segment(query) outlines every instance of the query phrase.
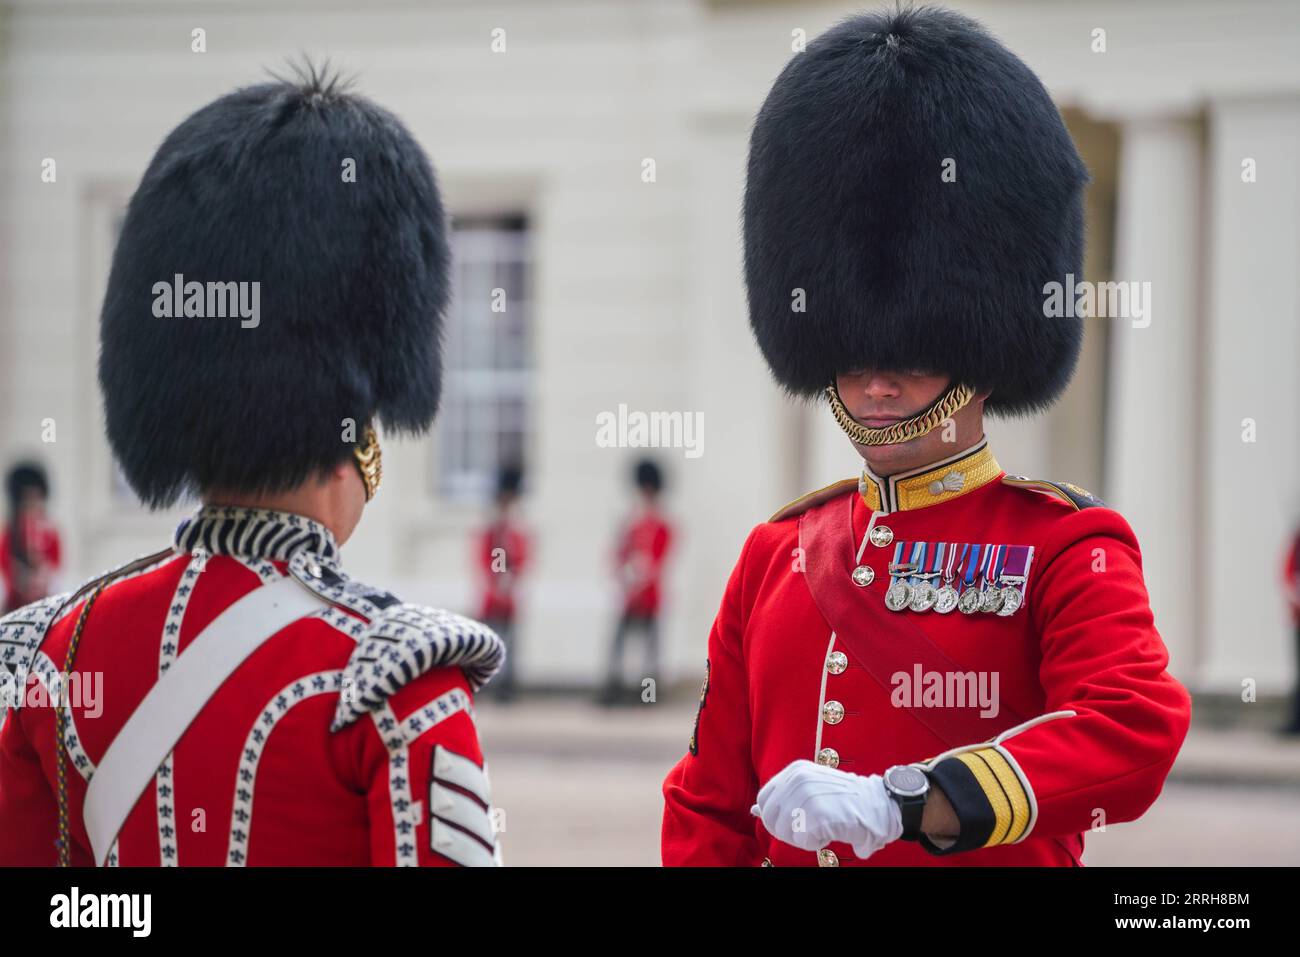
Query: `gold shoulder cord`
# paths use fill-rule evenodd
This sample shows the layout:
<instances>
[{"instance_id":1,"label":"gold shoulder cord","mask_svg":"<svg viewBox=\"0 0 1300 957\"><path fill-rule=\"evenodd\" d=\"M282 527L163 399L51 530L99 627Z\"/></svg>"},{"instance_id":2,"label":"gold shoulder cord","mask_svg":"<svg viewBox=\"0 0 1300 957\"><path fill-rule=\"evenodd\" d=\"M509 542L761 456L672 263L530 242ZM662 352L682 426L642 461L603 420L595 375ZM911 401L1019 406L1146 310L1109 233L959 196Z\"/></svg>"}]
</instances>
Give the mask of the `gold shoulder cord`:
<instances>
[{"instance_id":1,"label":"gold shoulder cord","mask_svg":"<svg viewBox=\"0 0 1300 957\"><path fill-rule=\"evenodd\" d=\"M58 815L58 867L70 867L70 847L69 804L65 766L68 758L66 746L69 701L67 692L69 679L75 657L91 608L109 582L107 578L99 583L87 599L80 614L65 657L62 688L63 701L57 710L56 729L56 768Z\"/></svg>"},{"instance_id":2,"label":"gold shoulder cord","mask_svg":"<svg viewBox=\"0 0 1300 957\"><path fill-rule=\"evenodd\" d=\"M870 428L856 421L848 411L839 395L836 384L832 382L826 390L832 413L843 431L858 445L875 446L905 442L925 434L937 427L967 404L974 395L974 390L967 385L955 385L927 409L916 415L883 428Z\"/></svg>"}]
</instances>

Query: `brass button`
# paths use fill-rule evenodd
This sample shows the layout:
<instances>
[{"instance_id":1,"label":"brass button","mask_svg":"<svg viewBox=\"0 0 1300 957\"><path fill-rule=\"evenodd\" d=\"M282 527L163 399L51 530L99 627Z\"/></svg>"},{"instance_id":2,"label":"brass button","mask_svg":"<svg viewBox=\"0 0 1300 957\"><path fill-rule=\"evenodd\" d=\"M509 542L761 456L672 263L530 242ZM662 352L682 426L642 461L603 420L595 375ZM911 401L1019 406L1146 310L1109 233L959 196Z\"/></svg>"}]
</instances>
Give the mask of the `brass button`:
<instances>
[{"instance_id":1,"label":"brass button","mask_svg":"<svg viewBox=\"0 0 1300 957\"><path fill-rule=\"evenodd\" d=\"M761 867L770 867L774 866L770 858L765 857L762 862Z\"/></svg>"},{"instance_id":2,"label":"brass button","mask_svg":"<svg viewBox=\"0 0 1300 957\"><path fill-rule=\"evenodd\" d=\"M838 753L834 748L824 748L819 751L816 760L818 764L832 768L838 767L840 760Z\"/></svg>"},{"instance_id":3,"label":"brass button","mask_svg":"<svg viewBox=\"0 0 1300 957\"><path fill-rule=\"evenodd\" d=\"M871 532L869 538L872 544L878 547L885 547L892 543L894 538L893 530L887 526L881 525L876 525Z\"/></svg>"},{"instance_id":4,"label":"brass button","mask_svg":"<svg viewBox=\"0 0 1300 957\"><path fill-rule=\"evenodd\" d=\"M850 575L854 583L859 586L864 586L868 585L874 580L875 574L873 569L868 566L862 565L858 565Z\"/></svg>"},{"instance_id":5,"label":"brass button","mask_svg":"<svg viewBox=\"0 0 1300 957\"><path fill-rule=\"evenodd\" d=\"M830 848L825 848L818 851L818 863L820 867L839 867L839 862L838 857Z\"/></svg>"},{"instance_id":6,"label":"brass button","mask_svg":"<svg viewBox=\"0 0 1300 957\"><path fill-rule=\"evenodd\" d=\"M826 670L830 673L836 675L840 674L847 668L848 662L847 656L843 652L835 651L828 656L826 663Z\"/></svg>"},{"instance_id":7,"label":"brass button","mask_svg":"<svg viewBox=\"0 0 1300 957\"><path fill-rule=\"evenodd\" d=\"M844 707L840 702L832 700L825 703L822 710L824 721L828 724L835 725L841 722L845 715L845 711Z\"/></svg>"}]
</instances>

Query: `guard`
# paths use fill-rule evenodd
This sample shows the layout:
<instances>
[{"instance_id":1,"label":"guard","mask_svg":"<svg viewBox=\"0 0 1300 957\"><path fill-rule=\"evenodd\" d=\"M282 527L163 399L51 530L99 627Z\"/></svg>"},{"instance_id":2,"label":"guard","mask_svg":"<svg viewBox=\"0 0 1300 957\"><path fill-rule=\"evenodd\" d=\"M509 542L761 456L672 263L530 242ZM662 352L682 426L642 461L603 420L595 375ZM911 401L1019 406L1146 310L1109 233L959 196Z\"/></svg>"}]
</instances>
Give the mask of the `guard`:
<instances>
[{"instance_id":1,"label":"guard","mask_svg":"<svg viewBox=\"0 0 1300 957\"><path fill-rule=\"evenodd\" d=\"M1079 865L1089 828L1134 820L1156 799L1190 724L1190 696L1166 671L1168 654L1153 624L1136 540L1124 519L1077 486L1006 475L983 434L983 414L1022 415L1047 407L1071 378L1082 336L1082 319L1044 316L1045 288L1081 273L1084 167L1047 92L1027 67L970 19L933 7L850 18L816 39L781 72L754 125L744 206L745 262L751 325L778 383L795 396L824 398L864 461L863 474L793 502L751 532L730 579L708 645L706 673L690 748L664 781L663 860L668 865Z\"/></svg>"},{"instance_id":2,"label":"guard","mask_svg":"<svg viewBox=\"0 0 1300 957\"><path fill-rule=\"evenodd\" d=\"M340 552L381 483L380 431L422 432L434 419L440 392L440 326L448 296L448 245L439 193L429 161L399 119L310 67L296 79L240 89L198 110L165 138L133 196L118 243L102 312L100 376L110 443L132 489L152 508L194 498L202 504L179 525L169 546L0 619L0 676L7 705L0 740L0 865L489 865L499 862L485 765L474 725L473 695L500 666L500 639L478 622L403 601L344 573ZM179 311L167 303L178 284L184 297Z\"/></svg>"}]
</instances>

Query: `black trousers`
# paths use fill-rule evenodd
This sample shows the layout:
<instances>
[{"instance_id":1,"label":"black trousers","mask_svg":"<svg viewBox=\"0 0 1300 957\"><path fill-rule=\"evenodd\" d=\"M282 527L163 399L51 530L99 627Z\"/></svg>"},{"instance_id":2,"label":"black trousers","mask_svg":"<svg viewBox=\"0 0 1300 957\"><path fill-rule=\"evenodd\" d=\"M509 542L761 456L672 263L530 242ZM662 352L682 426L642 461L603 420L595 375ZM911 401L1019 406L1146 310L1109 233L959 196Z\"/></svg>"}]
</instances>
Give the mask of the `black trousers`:
<instances>
[{"instance_id":1,"label":"black trousers","mask_svg":"<svg viewBox=\"0 0 1300 957\"><path fill-rule=\"evenodd\" d=\"M513 619L499 618L488 618L483 622L499 635L505 647L506 657L503 665L485 689L499 697L512 697L516 690L517 656L518 649L516 641L515 625Z\"/></svg>"},{"instance_id":2,"label":"black trousers","mask_svg":"<svg viewBox=\"0 0 1300 957\"><path fill-rule=\"evenodd\" d=\"M629 636L634 632L640 633L644 638L646 649L644 677L658 678L659 668L659 629L657 616L628 613L624 613L617 624L612 643L607 673L606 689L617 689L623 686L622 674L625 649Z\"/></svg>"}]
</instances>

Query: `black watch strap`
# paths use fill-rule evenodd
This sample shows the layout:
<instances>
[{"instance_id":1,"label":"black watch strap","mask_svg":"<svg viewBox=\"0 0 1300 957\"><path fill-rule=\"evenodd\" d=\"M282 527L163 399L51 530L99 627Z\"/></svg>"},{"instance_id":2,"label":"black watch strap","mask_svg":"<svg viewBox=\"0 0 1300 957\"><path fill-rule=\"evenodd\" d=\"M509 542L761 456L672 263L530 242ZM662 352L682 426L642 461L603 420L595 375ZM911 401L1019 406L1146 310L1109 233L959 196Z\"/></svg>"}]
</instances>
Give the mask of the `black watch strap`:
<instances>
[{"instance_id":1,"label":"black watch strap","mask_svg":"<svg viewBox=\"0 0 1300 957\"><path fill-rule=\"evenodd\" d=\"M919 794L903 794L889 786L889 773L895 769L891 768L886 774L886 790L900 808L903 831L900 839L914 842L919 840L924 811L929 791ZM908 768L924 775L919 769ZM927 782L929 775L925 775Z\"/></svg>"}]
</instances>

